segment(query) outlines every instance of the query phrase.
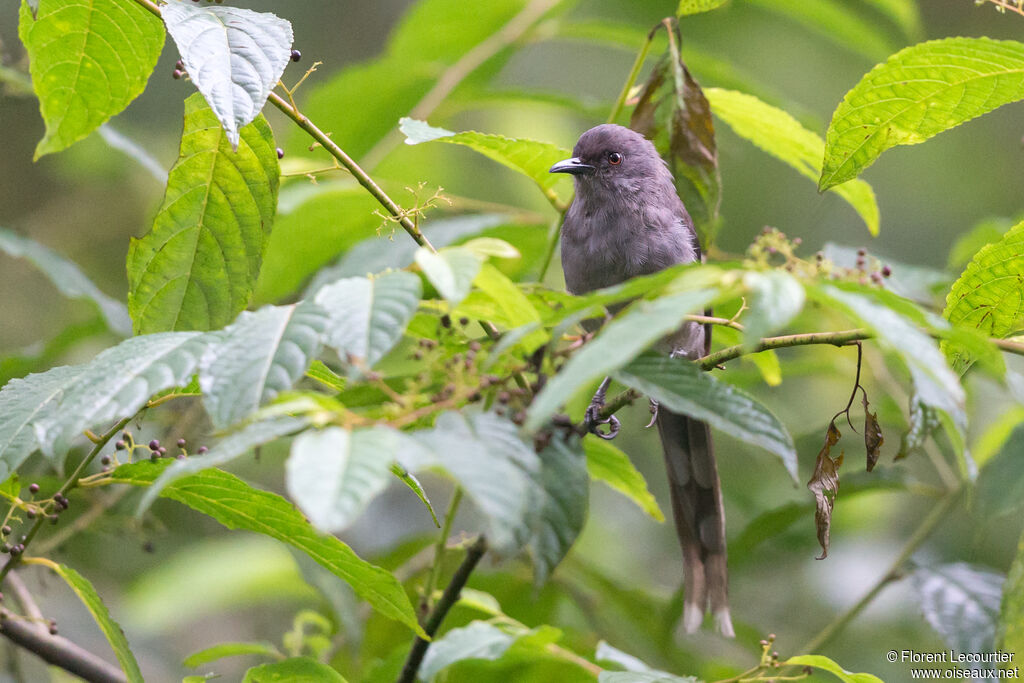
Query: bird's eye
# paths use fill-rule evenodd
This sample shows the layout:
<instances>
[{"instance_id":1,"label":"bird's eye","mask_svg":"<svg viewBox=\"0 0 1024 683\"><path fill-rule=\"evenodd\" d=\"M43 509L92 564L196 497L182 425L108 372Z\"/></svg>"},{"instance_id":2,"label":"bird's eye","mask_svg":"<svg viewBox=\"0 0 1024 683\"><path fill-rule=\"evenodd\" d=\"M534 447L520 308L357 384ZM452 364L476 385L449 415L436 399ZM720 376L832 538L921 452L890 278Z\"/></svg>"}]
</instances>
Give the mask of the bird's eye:
<instances>
[{"instance_id":1,"label":"bird's eye","mask_svg":"<svg viewBox=\"0 0 1024 683\"><path fill-rule=\"evenodd\" d=\"M607 157L608 161L611 165L617 165L621 163L622 159L622 155L616 152L610 152Z\"/></svg>"}]
</instances>

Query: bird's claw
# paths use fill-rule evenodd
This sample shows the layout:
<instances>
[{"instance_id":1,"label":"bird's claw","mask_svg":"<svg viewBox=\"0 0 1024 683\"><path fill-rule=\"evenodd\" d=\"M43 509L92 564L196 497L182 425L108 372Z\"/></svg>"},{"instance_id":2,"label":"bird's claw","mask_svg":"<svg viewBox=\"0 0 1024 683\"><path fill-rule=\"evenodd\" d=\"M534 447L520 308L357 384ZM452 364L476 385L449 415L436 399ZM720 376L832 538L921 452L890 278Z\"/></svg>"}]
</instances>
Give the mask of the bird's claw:
<instances>
[{"instance_id":1,"label":"bird's claw","mask_svg":"<svg viewBox=\"0 0 1024 683\"><path fill-rule=\"evenodd\" d=\"M659 405L657 401L650 399L650 408L651 418L649 422L644 428L649 428L653 426L656 422L658 417Z\"/></svg>"},{"instance_id":2,"label":"bird's claw","mask_svg":"<svg viewBox=\"0 0 1024 683\"><path fill-rule=\"evenodd\" d=\"M620 422L613 414L603 419L601 416L601 412L604 407L604 401L595 397L586 410L585 414L584 425L587 431L605 440L611 440L615 438L619 432L620 428ZM610 427L607 432L601 431L599 427L606 424Z\"/></svg>"}]
</instances>

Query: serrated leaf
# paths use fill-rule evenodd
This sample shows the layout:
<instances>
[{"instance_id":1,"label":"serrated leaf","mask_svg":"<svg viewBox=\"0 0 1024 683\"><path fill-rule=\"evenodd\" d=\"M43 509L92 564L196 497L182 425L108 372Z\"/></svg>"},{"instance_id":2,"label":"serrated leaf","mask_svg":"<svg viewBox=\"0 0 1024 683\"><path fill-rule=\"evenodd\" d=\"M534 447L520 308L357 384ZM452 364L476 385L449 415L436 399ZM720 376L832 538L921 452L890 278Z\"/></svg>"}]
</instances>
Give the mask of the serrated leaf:
<instances>
[{"instance_id":1,"label":"serrated leaf","mask_svg":"<svg viewBox=\"0 0 1024 683\"><path fill-rule=\"evenodd\" d=\"M63 578L89 611L109 642L128 681L142 683L144 679L126 638L120 626L113 619L92 584L74 569L45 560L41 561Z\"/></svg>"},{"instance_id":2,"label":"serrated leaf","mask_svg":"<svg viewBox=\"0 0 1024 683\"><path fill-rule=\"evenodd\" d=\"M420 636L426 637L404 590L392 574L361 559L350 548L335 537L319 535L296 508L279 495L253 488L235 476L217 469L210 469L175 481L160 492L161 497L175 500L213 518L230 529L245 529L266 535L300 550L347 583L378 612L407 626ZM118 467L111 475L111 482L140 486L150 486L166 471L164 462L143 462Z\"/></svg>"},{"instance_id":3,"label":"serrated leaf","mask_svg":"<svg viewBox=\"0 0 1024 683\"><path fill-rule=\"evenodd\" d=\"M242 683L345 683L346 679L333 668L310 657L293 657L279 662L264 664L247 670Z\"/></svg>"},{"instance_id":4,"label":"serrated leaf","mask_svg":"<svg viewBox=\"0 0 1024 683\"><path fill-rule=\"evenodd\" d=\"M197 93L185 101L185 123L178 160L171 170L164 199L150 232L141 239L133 239L128 253L129 308L137 333L189 329L216 329L228 324L249 303L275 213L279 174L273 134L262 115L241 131L242 144L235 153L212 111Z\"/></svg>"},{"instance_id":5,"label":"serrated leaf","mask_svg":"<svg viewBox=\"0 0 1024 683\"><path fill-rule=\"evenodd\" d=\"M779 457L794 481L798 479L797 469L798 465L797 456L791 436L775 415L753 397L739 389L715 378L691 362L654 353L644 353L612 375L619 381L652 398L668 409L708 423L734 437L765 449Z\"/></svg>"},{"instance_id":6,"label":"serrated leaf","mask_svg":"<svg viewBox=\"0 0 1024 683\"><path fill-rule=\"evenodd\" d=\"M933 340L901 314L886 305L870 299L865 294L846 291L831 285L823 285L817 290L833 303L844 309L875 332L883 345L896 352L907 367L921 401L927 405L948 413L959 427L965 424L964 406L965 394L958 377L948 366L943 355Z\"/></svg>"},{"instance_id":7,"label":"serrated leaf","mask_svg":"<svg viewBox=\"0 0 1024 683\"><path fill-rule=\"evenodd\" d=\"M28 53L32 85L39 99L41 113L46 124L46 134L36 147L34 158L62 150L83 138L122 110L142 92L160 54L164 39L164 32L157 19L140 5L112 0L44 0L38 3L38 16L28 3L22 3L19 21L19 36Z\"/></svg>"},{"instance_id":8,"label":"serrated leaf","mask_svg":"<svg viewBox=\"0 0 1024 683\"><path fill-rule=\"evenodd\" d=\"M582 441L587 460L587 468L591 479L605 482L609 486L621 493L638 505L644 512L657 521L664 522L665 518L641 473L634 466L626 454L608 441L589 435Z\"/></svg>"},{"instance_id":9,"label":"serrated leaf","mask_svg":"<svg viewBox=\"0 0 1024 683\"><path fill-rule=\"evenodd\" d=\"M329 427L323 430L302 432L293 442L286 466L286 484L289 495L317 528L326 533L334 533L345 529L359 516L373 498L385 489L390 479L389 474L400 442L397 432L385 427L351 430Z\"/></svg>"},{"instance_id":10,"label":"serrated leaf","mask_svg":"<svg viewBox=\"0 0 1024 683\"><path fill-rule=\"evenodd\" d=\"M34 424L53 414L66 389L73 385L85 366L63 366L54 368L44 373L30 375L24 378L12 380L0 390L0 478L5 480L39 447Z\"/></svg>"},{"instance_id":11,"label":"serrated leaf","mask_svg":"<svg viewBox=\"0 0 1024 683\"><path fill-rule=\"evenodd\" d=\"M197 367L206 342L202 334L187 332L172 332L130 338L102 352L86 365L64 388L55 408L35 421L36 435L41 448L48 457L61 457L85 430L134 414L153 396L161 391L188 384Z\"/></svg>"},{"instance_id":12,"label":"serrated leaf","mask_svg":"<svg viewBox=\"0 0 1024 683\"><path fill-rule=\"evenodd\" d=\"M311 301L277 308L269 305L254 312L243 312L236 321L222 331L212 334L200 364L199 385L202 391L204 405L215 428L222 430L245 419L280 393L289 389L304 375L321 346L321 336L327 323L327 312Z\"/></svg>"},{"instance_id":13,"label":"serrated leaf","mask_svg":"<svg viewBox=\"0 0 1024 683\"><path fill-rule=\"evenodd\" d=\"M857 176L886 150L894 146L918 144L935 135L1004 105L1024 98L1024 44L1014 41L1001 41L984 38L957 37L925 42L903 49L873 69L846 95L834 114L826 136L826 147L819 188L826 189Z\"/></svg>"},{"instance_id":14,"label":"serrated leaf","mask_svg":"<svg viewBox=\"0 0 1024 683\"><path fill-rule=\"evenodd\" d=\"M537 430L563 405L580 390L628 363L636 356L661 338L679 328L685 316L701 309L715 296L715 290L703 289L671 294L652 301L640 301L634 304L623 314L604 326L595 338L572 356L562 369L550 379L531 405L525 427L529 430Z\"/></svg>"},{"instance_id":15,"label":"serrated leaf","mask_svg":"<svg viewBox=\"0 0 1024 683\"><path fill-rule=\"evenodd\" d=\"M933 567L921 567L914 572L912 582L919 599L919 603L929 624L943 637L949 647L961 652L991 652L995 647L995 634L1005 576L986 569L965 563L955 563Z\"/></svg>"},{"instance_id":16,"label":"serrated leaf","mask_svg":"<svg viewBox=\"0 0 1024 683\"><path fill-rule=\"evenodd\" d=\"M360 368L370 368L378 361L399 341L418 306L422 292L421 280L410 272L394 271L372 278L346 278L321 288L313 298L327 313L325 344L336 350L342 359Z\"/></svg>"},{"instance_id":17,"label":"serrated leaf","mask_svg":"<svg viewBox=\"0 0 1024 683\"><path fill-rule=\"evenodd\" d=\"M714 114L727 124L738 135L751 142L760 149L793 168L802 175L816 182L821 174L822 158L825 152L825 143L819 135L806 128L788 113L762 101L752 95L718 88L707 88L705 92ZM879 233L879 210L873 189L863 180L851 180L835 187L833 191L851 205L864 222L872 236Z\"/></svg>"},{"instance_id":18,"label":"serrated leaf","mask_svg":"<svg viewBox=\"0 0 1024 683\"><path fill-rule=\"evenodd\" d=\"M469 293L473 282L483 263L483 257L469 250L459 247L444 248L435 253L422 247L416 251L415 260L427 278L441 296L448 300L452 306L457 306Z\"/></svg>"},{"instance_id":19,"label":"serrated leaf","mask_svg":"<svg viewBox=\"0 0 1024 683\"><path fill-rule=\"evenodd\" d=\"M777 269L763 272L749 272L744 275L743 284L751 294L750 299L750 311L743 317L744 331L743 335L744 345L748 348L752 348L764 337L784 327L802 310L805 299L805 292L802 284L786 272Z\"/></svg>"},{"instance_id":20,"label":"serrated leaf","mask_svg":"<svg viewBox=\"0 0 1024 683\"><path fill-rule=\"evenodd\" d=\"M399 452L399 462L408 470L415 471L435 467L445 470L459 482L488 520L490 545L503 553L512 553L529 541L538 518L541 499L535 486L541 470L540 459L534 451L521 440L515 423L491 413L465 414L447 411L438 417L433 428L409 433Z\"/></svg>"},{"instance_id":21,"label":"serrated leaf","mask_svg":"<svg viewBox=\"0 0 1024 683\"><path fill-rule=\"evenodd\" d=\"M534 585L541 587L557 566L567 554L582 530L587 516L589 497L589 478L587 470L587 460L583 452L578 437L572 436L567 439L556 435L546 447L538 453L540 461L540 472L536 480L542 496L539 516L530 545L534 561Z\"/></svg>"},{"instance_id":22,"label":"serrated leaf","mask_svg":"<svg viewBox=\"0 0 1024 683\"><path fill-rule=\"evenodd\" d=\"M981 249L988 245L1000 241L1007 231L1016 225L1016 221L1006 218L996 217L982 220L974 225L966 232L959 235L950 248L947 264L947 268L957 271L962 270L974 257Z\"/></svg>"},{"instance_id":23,"label":"serrated leaf","mask_svg":"<svg viewBox=\"0 0 1024 683\"><path fill-rule=\"evenodd\" d=\"M980 249L948 292L943 316L954 326L974 329L988 336L1000 338L1008 336L1024 328L1024 288L1020 285L1024 277L1024 221L1012 228L998 241ZM970 355L966 349L954 344L946 344L946 350L955 367L965 368L971 364Z\"/></svg>"},{"instance_id":24,"label":"serrated leaf","mask_svg":"<svg viewBox=\"0 0 1024 683\"><path fill-rule=\"evenodd\" d=\"M244 425L241 429L226 436L207 453L203 455L196 455L183 460L176 460L168 466L144 493L137 507L136 515L141 516L163 492L164 488L185 477L223 465L251 451L255 448L271 442L276 439L295 432L307 425L307 421L303 418L287 416L280 416Z\"/></svg>"},{"instance_id":25,"label":"serrated leaf","mask_svg":"<svg viewBox=\"0 0 1024 683\"><path fill-rule=\"evenodd\" d=\"M405 143L412 145L435 141L464 145L506 166L523 174L535 182L550 201L563 206L569 194L568 183L557 174L548 173L552 165L571 156L570 152L553 144L524 139L508 138L503 136L472 131L458 133L441 128L431 126L426 122L403 117L400 121L400 129L406 137Z\"/></svg>"},{"instance_id":26,"label":"serrated leaf","mask_svg":"<svg viewBox=\"0 0 1024 683\"><path fill-rule=\"evenodd\" d=\"M727 0L680 0L676 13L678 17L710 11L724 5Z\"/></svg>"},{"instance_id":27,"label":"serrated leaf","mask_svg":"<svg viewBox=\"0 0 1024 683\"><path fill-rule=\"evenodd\" d=\"M824 656L818 655L802 655L790 658L786 661L782 662L783 666L808 666L830 672L845 683L885 683L879 678L869 673L852 673L847 671L832 660Z\"/></svg>"},{"instance_id":28,"label":"serrated leaf","mask_svg":"<svg viewBox=\"0 0 1024 683\"><path fill-rule=\"evenodd\" d=\"M64 296L74 299L85 299L93 302L98 308L110 330L122 336L131 335L131 322L124 304L106 295L73 263L47 247L39 243L0 227L0 249L12 257L23 258L34 264L55 286Z\"/></svg>"},{"instance_id":29,"label":"serrated leaf","mask_svg":"<svg viewBox=\"0 0 1024 683\"><path fill-rule=\"evenodd\" d=\"M712 245L718 227L721 198L721 181L714 127L707 98L678 53L678 45L682 42L678 26L671 26L675 38L669 42L669 50L655 66L637 97L637 102L630 118L630 127L653 142L659 154L666 162L675 180L676 187L693 220L700 246L706 250Z\"/></svg>"},{"instance_id":30,"label":"serrated leaf","mask_svg":"<svg viewBox=\"0 0 1024 683\"><path fill-rule=\"evenodd\" d=\"M877 22L868 22L841 0L819 0L809 3L802 0L745 0L745 2L757 5L767 10L786 17L840 46L863 56L872 61L876 61L892 53L898 45L886 38L886 34L878 29Z\"/></svg>"},{"instance_id":31,"label":"serrated leaf","mask_svg":"<svg viewBox=\"0 0 1024 683\"><path fill-rule=\"evenodd\" d=\"M289 60L293 37L291 23L271 13L261 13L241 8L193 3L182 0L171 0L160 9L168 32L176 44L189 77L209 104L226 133L233 149L238 149L241 129L257 118L274 86L278 83Z\"/></svg>"},{"instance_id":32,"label":"serrated leaf","mask_svg":"<svg viewBox=\"0 0 1024 683\"><path fill-rule=\"evenodd\" d=\"M192 668L198 667L224 658L247 655L259 655L274 658L282 657L276 646L268 642L230 642L228 643L221 643L198 651L190 655L183 660L183 665Z\"/></svg>"},{"instance_id":33,"label":"serrated leaf","mask_svg":"<svg viewBox=\"0 0 1024 683\"><path fill-rule=\"evenodd\" d=\"M1024 534L1022 534L1015 558L1010 568L1004 584L999 620L999 627L997 635L997 647L1001 650L1011 652L1018 663L1024 655Z\"/></svg>"}]
</instances>

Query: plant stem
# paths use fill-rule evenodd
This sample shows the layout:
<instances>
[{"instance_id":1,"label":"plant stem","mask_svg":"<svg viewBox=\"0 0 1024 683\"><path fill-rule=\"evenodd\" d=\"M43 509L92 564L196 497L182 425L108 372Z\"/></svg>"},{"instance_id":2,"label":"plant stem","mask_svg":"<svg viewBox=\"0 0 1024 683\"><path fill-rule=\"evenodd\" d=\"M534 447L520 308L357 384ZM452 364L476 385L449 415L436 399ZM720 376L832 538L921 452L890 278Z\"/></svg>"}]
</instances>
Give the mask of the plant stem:
<instances>
[{"instance_id":1,"label":"plant stem","mask_svg":"<svg viewBox=\"0 0 1024 683\"><path fill-rule=\"evenodd\" d=\"M961 496L964 488L957 488L947 493L945 497L933 507L915 530L897 557L862 598L847 610L839 615L814 638L797 651L810 654L819 650L867 607L888 584L898 579L903 566L930 535Z\"/></svg>"},{"instance_id":2,"label":"plant stem","mask_svg":"<svg viewBox=\"0 0 1024 683\"><path fill-rule=\"evenodd\" d=\"M559 242L562 223L564 219L564 212L563 210L553 222L548 234L548 242L542 262L542 266L537 279L538 283L543 283L544 280L552 261Z\"/></svg>"},{"instance_id":3,"label":"plant stem","mask_svg":"<svg viewBox=\"0 0 1024 683\"><path fill-rule=\"evenodd\" d=\"M636 57L628 76L618 97L607 119L607 123L614 123L618 117L628 97L629 93L636 81L649 53L654 37L663 24L659 23L650 30L645 41Z\"/></svg>"},{"instance_id":4,"label":"plant stem","mask_svg":"<svg viewBox=\"0 0 1024 683\"><path fill-rule=\"evenodd\" d=\"M697 361L703 370L709 370L721 364L742 356L767 350L797 346L823 344L842 346L860 340L872 338L874 334L865 329L853 329L842 331L809 333L763 338L753 348L747 348L742 345L732 346L706 356Z\"/></svg>"},{"instance_id":5,"label":"plant stem","mask_svg":"<svg viewBox=\"0 0 1024 683\"><path fill-rule=\"evenodd\" d=\"M481 535L468 549L466 556L449 583L437 604L430 614L424 625L424 630L431 639L436 634L447 614L457 601L462 589L487 549L485 537ZM398 679L398 683L414 683L420 666L429 646L429 641L417 637L414 643Z\"/></svg>"},{"instance_id":6,"label":"plant stem","mask_svg":"<svg viewBox=\"0 0 1024 683\"><path fill-rule=\"evenodd\" d=\"M1024 16L1024 3L1021 3L1020 0L987 0L1001 10L1009 10ZM975 2L976 5L981 3Z\"/></svg>"},{"instance_id":7,"label":"plant stem","mask_svg":"<svg viewBox=\"0 0 1024 683\"><path fill-rule=\"evenodd\" d=\"M61 668L85 680L100 683L124 683L128 679L121 670L72 642L58 635L51 635L47 630L38 628L36 623L23 620L18 615L0 607L0 634L18 646L35 654L48 663Z\"/></svg>"},{"instance_id":8,"label":"plant stem","mask_svg":"<svg viewBox=\"0 0 1024 683\"><path fill-rule=\"evenodd\" d=\"M99 438L93 448L79 464L69 477L54 495L65 495L69 491L77 486L78 479L110 440L129 423L134 415L121 420ZM45 514L39 514L30 530L21 544L27 548L47 518ZM12 557L0 571L0 582L4 579L20 560L23 554Z\"/></svg>"},{"instance_id":9,"label":"plant stem","mask_svg":"<svg viewBox=\"0 0 1024 683\"><path fill-rule=\"evenodd\" d=\"M433 561L421 602L421 613L425 616L429 613L433 600L433 594L439 580L443 567L443 562L454 519L463 496L463 490L460 486L456 486L453 491L451 500L446 513L444 523L436 543Z\"/></svg>"}]
</instances>

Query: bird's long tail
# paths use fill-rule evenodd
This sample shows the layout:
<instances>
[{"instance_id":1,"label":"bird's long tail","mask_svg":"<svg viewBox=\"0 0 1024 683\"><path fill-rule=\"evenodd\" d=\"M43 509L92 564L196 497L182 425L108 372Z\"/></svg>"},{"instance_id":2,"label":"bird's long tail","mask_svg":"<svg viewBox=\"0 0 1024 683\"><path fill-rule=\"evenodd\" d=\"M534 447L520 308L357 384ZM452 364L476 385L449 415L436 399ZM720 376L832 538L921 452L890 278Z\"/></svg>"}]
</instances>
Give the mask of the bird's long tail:
<instances>
[{"instance_id":1,"label":"bird's long tail","mask_svg":"<svg viewBox=\"0 0 1024 683\"><path fill-rule=\"evenodd\" d=\"M725 522L721 490L709 427L706 423L672 412L661 406L658 411L657 422L665 457L676 529L684 560L684 627L687 632L695 632L703 622L705 612L710 608L719 632L729 637L734 637L728 603Z\"/></svg>"}]
</instances>

